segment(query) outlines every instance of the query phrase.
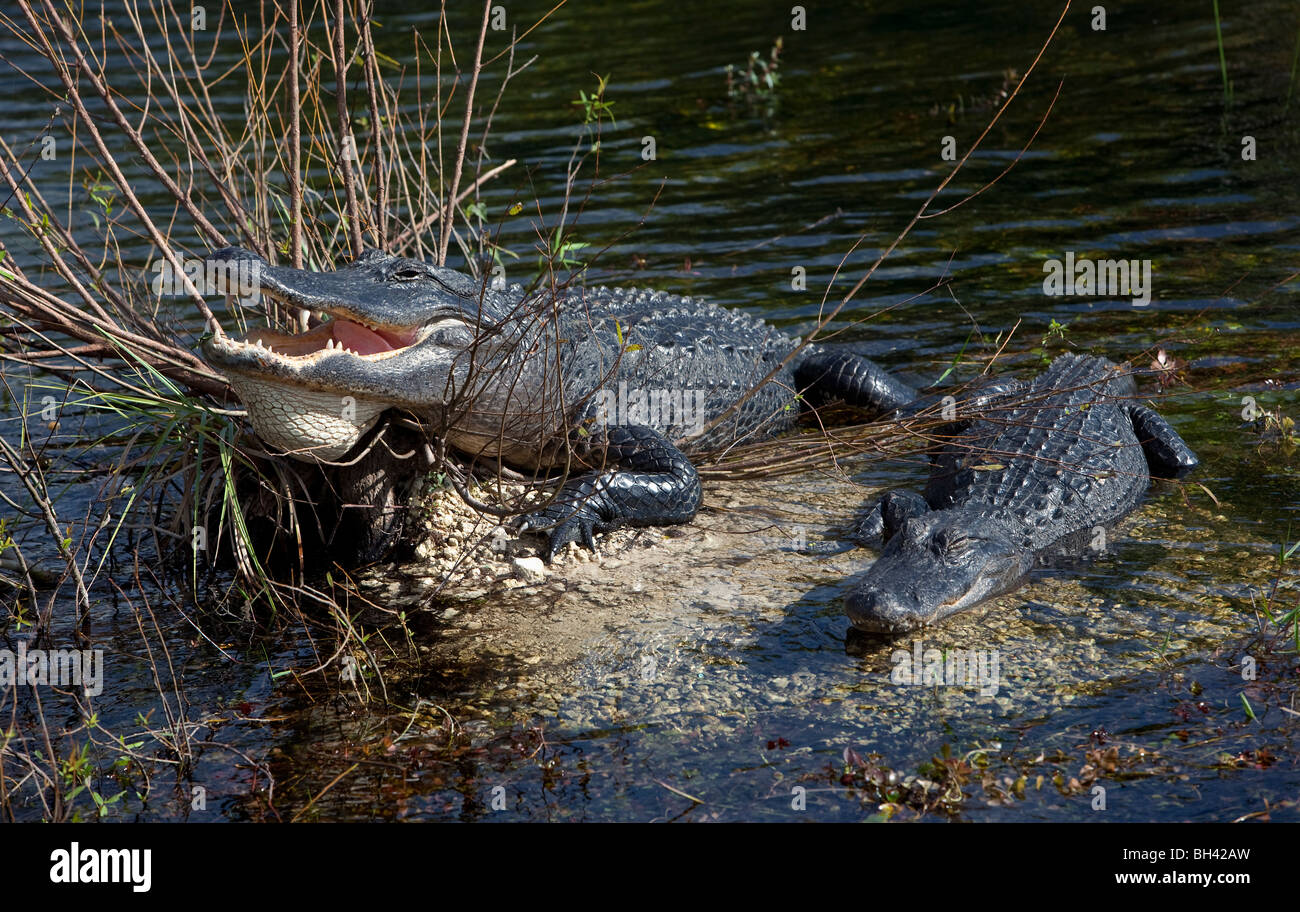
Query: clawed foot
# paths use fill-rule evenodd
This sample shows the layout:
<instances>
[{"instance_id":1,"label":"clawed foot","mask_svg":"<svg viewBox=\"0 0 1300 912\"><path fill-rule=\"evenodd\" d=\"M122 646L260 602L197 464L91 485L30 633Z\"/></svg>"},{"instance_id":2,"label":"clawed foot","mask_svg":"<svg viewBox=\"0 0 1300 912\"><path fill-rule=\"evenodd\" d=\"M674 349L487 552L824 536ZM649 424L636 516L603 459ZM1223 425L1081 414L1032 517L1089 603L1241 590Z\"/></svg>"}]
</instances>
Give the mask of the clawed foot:
<instances>
[{"instance_id":1,"label":"clawed foot","mask_svg":"<svg viewBox=\"0 0 1300 912\"><path fill-rule=\"evenodd\" d=\"M606 531L601 517L587 506L553 505L523 516L519 532L531 531L542 534L548 540L540 557L549 564L557 552L570 542L576 542L594 552L595 548L594 533Z\"/></svg>"},{"instance_id":2,"label":"clawed foot","mask_svg":"<svg viewBox=\"0 0 1300 912\"><path fill-rule=\"evenodd\" d=\"M922 496L914 492L900 490L887 493L855 521L847 531L847 537L869 547L879 547L900 530L907 519L924 515L931 509Z\"/></svg>"},{"instance_id":3,"label":"clawed foot","mask_svg":"<svg viewBox=\"0 0 1300 912\"><path fill-rule=\"evenodd\" d=\"M885 525L880 503L878 502L867 511L859 516L846 531L846 537L860 544L873 547L878 546L884 535Z\"/></svg>"}]
</instances>

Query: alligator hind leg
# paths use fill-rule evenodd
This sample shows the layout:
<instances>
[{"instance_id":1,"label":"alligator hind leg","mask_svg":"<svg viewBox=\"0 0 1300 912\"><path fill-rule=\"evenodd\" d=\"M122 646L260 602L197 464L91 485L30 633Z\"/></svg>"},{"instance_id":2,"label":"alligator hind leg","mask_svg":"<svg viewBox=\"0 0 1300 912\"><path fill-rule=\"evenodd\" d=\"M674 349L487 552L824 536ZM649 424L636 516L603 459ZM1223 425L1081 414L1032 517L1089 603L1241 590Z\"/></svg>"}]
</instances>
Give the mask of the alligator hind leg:
<instances>
[{"instance_id":1,"label":"alligator hind leg","mask_svg":"<svg viewBox=\"0 0 1300 912\"><path fill-rule=\"evenodd\" d=\"M547 561L569 541L577 541L594 550L594 533L603 533L625 525L641 526L677 524L692 521L702 501L702 488L694 466L667 438L652 428L641 426L611 426L599 431L610 470L567 482L553 503L524 517L520 530L541 531L549 536L544 556Z\"/></svg>"},{"instance_id":2,"label":"alligator hind leg","mask_svg":"<svg viewBox=\"0 0 1300 912\"><path fill-rule=\"evenodd\" d=\"M796 384L814 406L840 398L849 405L887 413L903 408L918 399L920 394L916 389L892 376L882 368L863 356L851 353L816 352L805 359L795 370Z\"/></svg>"},{"instance_id":3,"label":"alligator hind leg","mask_svg":"<svg viewBox=\"0 0 1300 912\"><path fill-rule=\"evenodd\" d=\"M1130 405L1127 409L1135 434L1142 446L1152 475L1167 478L1181 478L1198 466L1199 459L1177 432L1167 421L1152 409L1141 405Z\"/></svg>"}]
</instances>

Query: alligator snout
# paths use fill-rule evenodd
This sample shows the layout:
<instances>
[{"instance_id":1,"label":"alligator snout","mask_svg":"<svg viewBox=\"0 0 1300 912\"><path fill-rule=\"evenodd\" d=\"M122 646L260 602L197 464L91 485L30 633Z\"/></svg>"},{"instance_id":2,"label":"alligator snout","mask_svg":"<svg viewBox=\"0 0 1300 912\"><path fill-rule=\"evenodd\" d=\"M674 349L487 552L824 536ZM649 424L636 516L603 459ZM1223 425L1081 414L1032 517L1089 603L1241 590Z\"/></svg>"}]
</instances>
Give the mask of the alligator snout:
<instances>
[{"instance_id":1,"label":"alligator snout","mask_svg":"<svg viewBox=\"0 0 1300 912\"><path fill-rule=\"evenodd\" d=\"M927 619L917 604L890 592L876 588L868 583L863 583L851 590L845 600L846 612L853 626L863 632L888 635L897 635L912 631L924 625Z\"/></svg>"}]
</instances>

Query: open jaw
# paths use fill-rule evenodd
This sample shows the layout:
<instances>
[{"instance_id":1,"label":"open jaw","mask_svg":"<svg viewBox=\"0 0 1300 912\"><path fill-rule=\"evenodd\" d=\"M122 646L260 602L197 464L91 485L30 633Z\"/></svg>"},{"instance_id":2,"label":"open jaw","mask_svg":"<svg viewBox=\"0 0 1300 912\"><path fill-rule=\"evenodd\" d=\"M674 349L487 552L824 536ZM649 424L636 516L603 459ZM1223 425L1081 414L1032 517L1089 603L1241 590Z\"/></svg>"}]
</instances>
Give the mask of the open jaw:
<instances>
[{"instance_id":1,"label":"open jaw","mask_svg":"<svg viewBox=\"0 0 1300 912\"><path fill-rule=\"evenodd\" d=\"M226 337L225 342L233 355L241 348L254 348L289 362L314 362L335 353L374 360L381 360L394 355L419 341L421 334L419 329L396 331L368 327L349 319L338 317L325 320L304 332L285 334L266 329L254 330L240 338Z\"/></svg>"},{"instance_id":2,"label":"open jaw","mask_svg":"<svg viewBox=\"0 0 1300 912\"><path fill-rule=\"evenodd\" d=\"M241 338L217 334L204 344L205 357L223 370L245 406L256 434L267 445L303 462L340 461L377 422L384 411L394 403L385 398L364 395L349 379L368 366L404 354L425 335L420 329L399 331L369 327L349 319L334 316L300 333L281 333L266 329L253 330Z\"/></svg>"}]
</instances>

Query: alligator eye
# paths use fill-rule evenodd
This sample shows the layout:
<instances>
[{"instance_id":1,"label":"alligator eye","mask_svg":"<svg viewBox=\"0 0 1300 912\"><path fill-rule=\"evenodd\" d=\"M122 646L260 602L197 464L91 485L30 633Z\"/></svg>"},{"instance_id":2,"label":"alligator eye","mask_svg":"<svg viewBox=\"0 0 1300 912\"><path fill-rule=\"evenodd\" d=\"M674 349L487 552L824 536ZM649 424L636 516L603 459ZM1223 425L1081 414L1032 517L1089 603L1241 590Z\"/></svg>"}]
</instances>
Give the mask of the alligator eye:
<instances>
[{"instance_id":1,"label":"alligator eye","mask_svg":"<svg viewBox=\"0 0 1300 912\"><path fill-rule=\"evenodd\" d=\"M412 281L427 277L427 273L424 270L414 266L405 266L392 273L390 277L398 281Z\"/></svg>"},{"instance_id":2,"label":"alligator eye","mask_svg":"<svg viewBox=\"0 0 1300 912\"><path fill-rule=\"evenodd\" d=\"M937 533L933 540L933 549L937 555L942 556L962 553L970 547L972 540L967 536L945 530Z\"/></svg>"}]
</instances>

